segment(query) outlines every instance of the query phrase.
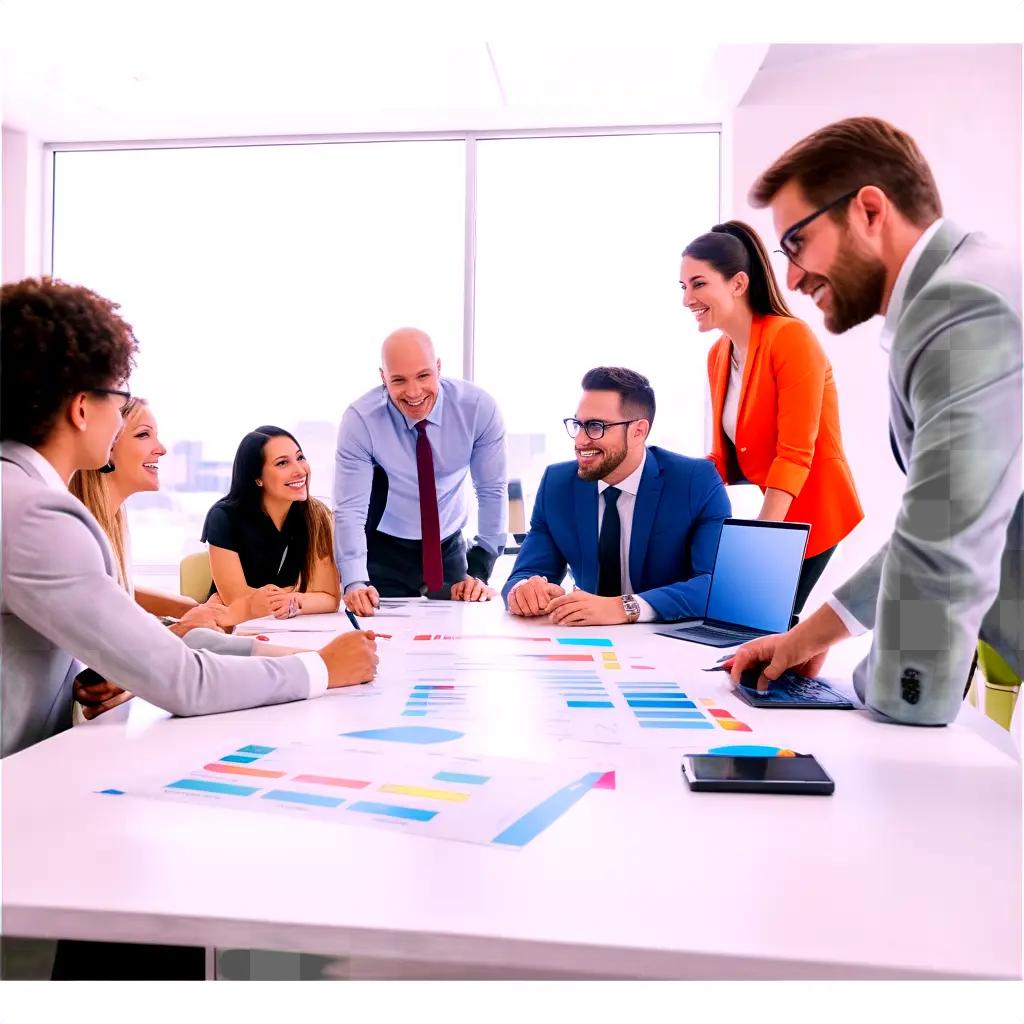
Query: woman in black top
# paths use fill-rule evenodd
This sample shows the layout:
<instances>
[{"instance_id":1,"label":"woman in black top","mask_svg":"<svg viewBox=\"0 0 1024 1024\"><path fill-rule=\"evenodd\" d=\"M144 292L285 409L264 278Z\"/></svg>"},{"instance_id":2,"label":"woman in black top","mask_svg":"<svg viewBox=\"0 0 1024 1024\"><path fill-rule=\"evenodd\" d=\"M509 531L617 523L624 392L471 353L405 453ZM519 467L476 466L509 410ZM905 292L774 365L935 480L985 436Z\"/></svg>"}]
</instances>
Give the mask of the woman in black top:
<instances>
[{"instance_id":1,"label":"woman in black top","mask_svg":"<svg viewBox=\"0 0 1024 1024\"><path fill-rule=\"evenodd\" d=\"M214 589L224 604L230 606L232 624L269 614L282 619L296 614L338 611L340 596L339 578L333 555L332 515L323 503L309 496L310 468L294 436L275 426L262 426L243 437L235 457L229 493L208 511L201 540L208 542Z\"/></svg>"}]
</instances>

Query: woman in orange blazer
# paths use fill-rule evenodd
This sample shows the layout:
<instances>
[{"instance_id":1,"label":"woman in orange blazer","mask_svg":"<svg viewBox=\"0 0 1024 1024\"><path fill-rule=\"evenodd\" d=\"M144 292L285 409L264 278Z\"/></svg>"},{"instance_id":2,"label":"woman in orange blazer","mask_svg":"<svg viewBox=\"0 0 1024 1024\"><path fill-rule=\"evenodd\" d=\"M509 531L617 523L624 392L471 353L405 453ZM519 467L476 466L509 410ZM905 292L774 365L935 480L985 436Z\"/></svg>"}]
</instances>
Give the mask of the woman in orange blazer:
<instances>
[{"instance_id":1,"label":"woman in orange blazer","mask_svg":"<svg viewBox=\"0 0 1024 1024\"><path fill-rule=\"evenodd\" d=\"M811 527L794 610L799 612L838 544L864 516L842 447L837 393L829 360L809 327L791 314L782 297L762 241L750 226L731 220L694 239L684 250L680 278L686 308L695 315L699 331L722 331L708 353L713 433L711 458L725 483L751 482L765 494L759 520L807 522Z\"/></svg>"}]
</instances>

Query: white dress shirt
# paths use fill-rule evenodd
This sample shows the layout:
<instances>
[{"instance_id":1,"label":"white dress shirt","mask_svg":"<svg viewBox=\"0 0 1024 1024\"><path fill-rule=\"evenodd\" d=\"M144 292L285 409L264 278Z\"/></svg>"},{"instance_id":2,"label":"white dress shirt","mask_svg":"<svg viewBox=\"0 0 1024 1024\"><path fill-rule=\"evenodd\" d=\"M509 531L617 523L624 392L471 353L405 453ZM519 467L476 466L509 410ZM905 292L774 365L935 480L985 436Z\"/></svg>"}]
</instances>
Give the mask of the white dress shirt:
<instances>
[{"instance_id":1,"label":"white dress shirt","mask_svg":"<svg viewBox=\"0 0 1024 1024\"><path fill-rule=\"evenodd\" d=\"M908 254L899 271L891 293L879 339L880 346L886 353L890 352L900 317L907 286L913 271L931 239L942 225L943 221L941 217L926 228ZM836 613L852 636L862 635L868 629L833 595L826 600L826 604Z\"/></svg>"},{"instance_id":2,"label":"white dress shirt","mask_svg":"<svg viewBox=\"0 0 1024 1024\"><path fill-rule=\"evenodd\" d=\"M38 472L44 484L50 489L68 491L67 485L52 464L40 453L35 449L15 441L6 440L1 443L3 453L18 454ZM318 652L305 652L296 655L305 668L309 679L309 698L321 696L328 688L328 673L326 664Z\"/></svg>"},{"instance_id":3,"label":"white dress shirt","mask_svg":"<svg viewBox=\"0 0 1024 1024\"><path fill-rule=\"evenodd\" d=\"M735 445L738 413L742 383L744 364L738 360L736 356L735 347L732 347L730 353L730 370L728 383L722 411L722 425L723 431L731 442Z\"/></svg>"},{"instance_id":4,"label":"white dress shirt","mask_svg":"<svg viewBox=\"0 0 1024 1024\"><path fill-rule=\"evenodd\" d=\"M634 589L629 574L629 563L631 531L636 498L640 484L646 459L646 448L640 463L630 475L614 486L621 492L616 504L620 520L620 569L622 590L622 594L633 594ZM640 608L640 622L656 621L658 616L653 607L641 597L635 596ZM598 505L598 537L603 519L605 506L604 493L610 485L601 479L598 483L599 498Z\"/></svg>"}]
</instances>

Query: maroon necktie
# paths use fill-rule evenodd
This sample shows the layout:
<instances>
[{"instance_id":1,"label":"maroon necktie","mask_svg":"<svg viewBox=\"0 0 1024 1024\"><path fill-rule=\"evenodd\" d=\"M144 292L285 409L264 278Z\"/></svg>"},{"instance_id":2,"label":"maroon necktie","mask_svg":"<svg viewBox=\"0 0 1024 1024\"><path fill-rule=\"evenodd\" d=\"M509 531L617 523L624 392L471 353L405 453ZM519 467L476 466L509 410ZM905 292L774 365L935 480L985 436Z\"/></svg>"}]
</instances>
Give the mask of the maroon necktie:
<instances>
[{"instance_id":1,"label":"maroon necktie","mask_svg":"<svg viewBox=\"0 0 1024 1024\"><path fill-rule=\"evenodd\" d=\"M416 423L417 434L416 453L421 527L423 578L429 593L441 590L444 582L438 507L432 450L426 431L426 421Z\"/></svg>"}]
</instances>

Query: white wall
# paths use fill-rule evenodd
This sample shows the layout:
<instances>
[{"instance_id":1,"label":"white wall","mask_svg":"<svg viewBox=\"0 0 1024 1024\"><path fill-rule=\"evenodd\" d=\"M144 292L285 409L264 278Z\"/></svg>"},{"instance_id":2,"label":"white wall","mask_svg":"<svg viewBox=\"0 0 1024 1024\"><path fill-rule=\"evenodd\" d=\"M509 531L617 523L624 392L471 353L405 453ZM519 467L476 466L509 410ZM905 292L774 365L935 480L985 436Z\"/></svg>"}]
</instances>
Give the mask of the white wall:
<instances>
[{"instance_id":1,"label":"white wall","mask_svg":"<svg viewBox=\"0 0 1024 1024\"><path fill-rule=\"evenodd\" d=\"M0 142L0 164L2 168L2 207L0 211L0 225L2 229L2 246L0 260L0 275L4 283L20 280L27 276L35 276L42 272L41 249L43 228L42 205L43 177L42 143L25 132L12 129L4 125Z\"/></svg>"},{"instance_id":2,"label":"white wall","mask_svg":"<svg viewBox=\"0 0 1024 1024\"><path fill-rule=\"evenodd\" d=\"M891 45L839 49L799 47L774 47L730 121L731 197L723 196L723 216L746 220L760 231L771 249L777 245L769 211L750 209L745 198L751 184L786 148L816 128L851 115L880 116L912 134L930 163L942 196L946 215L965 228L982 229L1006 245L1016 259L1021 247L1021 48L1015 45L913 46ZM842 335L831 335L824 329L820 313L806 296L786 294L792 310L812 326L831 358L839 394L843 440L865 512L865 519L838 551L807 606L809 611L884 541L891 530L904 482L890 454L887 420L886 357L876 342L882 321L878 317Z\"/></svg>"}]
</instances>

